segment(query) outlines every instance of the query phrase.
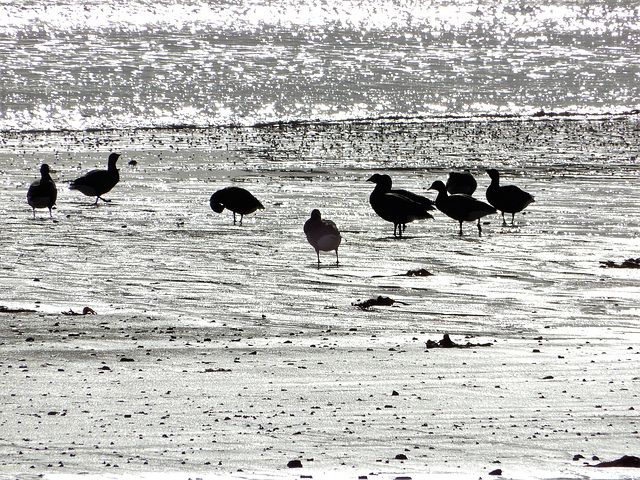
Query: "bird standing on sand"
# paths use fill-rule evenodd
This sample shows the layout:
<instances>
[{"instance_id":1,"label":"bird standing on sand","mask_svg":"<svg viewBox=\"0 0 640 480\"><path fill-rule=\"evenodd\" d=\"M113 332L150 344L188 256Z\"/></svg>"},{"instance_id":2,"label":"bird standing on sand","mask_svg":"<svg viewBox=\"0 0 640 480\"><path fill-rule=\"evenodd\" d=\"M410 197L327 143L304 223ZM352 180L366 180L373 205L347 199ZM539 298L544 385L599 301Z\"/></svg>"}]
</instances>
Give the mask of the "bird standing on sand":
<instances>
[{"instance_id":1,"label":"bird standing on sand","mask_svg":"<svg viewBox=\"0 0 640 480\"><path fill-rule=\"evenodd\" d=\"M52 207L55 205L57 197L57 189L55 184L50 175L50 167L46 164L42 164L40 170L41 174L41 178L31 183L27 193L27 202L33 209L33 215L35 219L35 208L49 208L50 216L52 219Z\"/></svg>"},{"instance_id":2,"label":"bird standing on sand","mask_svg":"<svg viewBox=\"0 0 640 480\"><path fill-rule=\"evenodd\" d=\"M481 235L482 231L480 223L480 218L490 214L496 213L496 209L486 203L464 194L458 194L448 195L446 187L443 182L438 180L434 182L429 189L439 191L435 203L436 207L444 214L458 221L460 225L459 235L463 235L462 225L464 221L471 221L478 220L477 224L479 235Z\"/></svg>"},{"instance_id":3,"label":"bird standing on sand","mask_svg":"<svg viewBox=\"0 0 640 480\"><path fill-rule=\"evenodd\" d=\"M394 224L394 236L402 237L402 234L406 228L406 224L416 220L433 218L429 211L434 210L433 201L427 198L405 190L396 189L392 189L392 181L389 175L376 173L367 180L368 181L377 184L370 196L369 201L374 211L383 219Z\"/></svg>"},{"instance_id":4,"label":"bird standing on sand","mask_svg":"<svg viewBox=\"0 0 640 480\"><path fill-rule=\"evenodd\" d=\"M499 186L499 172L495 169L488 169L487 172L491 179L491 183L486 191L486 198L490 204L502 213L503 221L503 225L507 225L505 218L505 212L513 214L511 224L513 227L515 213L519 212L535 201L533 196L514 185Z\"/></svg>"},{"instance_id":5,"label":"bird standing on sand","mask_svg":"<svg viewBox=\"0 0 640 480\"><path fill-rule=\"evenodd\" d=\"M328 251L335 250L336 254L336 265L339 265L338 248L341 242L341 235L339 229L333 221L322 219L319 209L314 209L311 213L311 217L306 221L303 229L308 241L314 248L317 254L318 268L320 268L320 263L319 250Z\"/></svg>"},{"instance_id":6,"label":"bird standing on sand","mask_svg":"<svg viewBox=\"0 0 640 480\"><path fill-rule=\"evenodd\" d=\"M108 170L92 170L85 175L71 182L70 187L71 190L77 190L87 196L96 196L95 204L97 204L99 199L107 202L111 201L101 197L110 190L120 181L119 172L116 167L116 163L120 155L115 153L111 153L108 159Z\"/></svg>"},{"instance_id":7,"label":"bird standing on sand","mask_svg":"<svg viewBox=\"0 0 640 480\"><path fill-rule=\"evenodd\" d=\"M226 208L233 212L233 224L236 225L236 213L240 213L240 218L239 225L242 225L243 216L254 212L259 209L264 209L264 206L247 190L239 187L231 186L217 191L210 197L210 206L216 213L220 213Z\"/></svg>"},{"instance_id":8,"label":"bird standing on sand","mask_svg":"<svg viewBox=\"0 0 640 480\"><path fill-rule=\"evenodd\" d=\"M477 187L477 181L469 171L465 170L464 172L450 172L446 185L448 193L453 194L463 194L472 195L475 191Z\"/></svg>"}]
</instances>

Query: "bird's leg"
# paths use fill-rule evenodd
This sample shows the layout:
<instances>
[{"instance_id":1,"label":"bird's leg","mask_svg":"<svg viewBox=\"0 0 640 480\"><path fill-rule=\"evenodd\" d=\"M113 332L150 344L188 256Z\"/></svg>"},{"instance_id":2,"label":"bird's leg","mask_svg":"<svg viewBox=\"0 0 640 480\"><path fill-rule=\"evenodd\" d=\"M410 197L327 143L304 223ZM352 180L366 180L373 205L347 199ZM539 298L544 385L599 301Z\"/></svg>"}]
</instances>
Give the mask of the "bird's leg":
<instances>
[{"instance_id":1,"label":"bird's leg","mask_svg":"<svg viewBox=\"0 0 640 480\"><path fill-rule=\"evenodd\" d=\"M479 236L483 235L482 234L482 230L481 226L480 219L478 219L477 227L478 227Z\"/></svg>"},{"instance_id":2,"label":"bird's leg","mask_svg":"<svg viewBox=\"0 0 640 480\"><path fill-rule=\"evenodd\" d=\"M319 250L316 250L317 256L317 266L319 270L320 267L320 263Z\"/></svg>"},{"instance_id":3,"label":"bird's leg","mask_svg":"<svg viewBox=\"0 0 640 480\"><path fill-rule=\"evenodd\" d=\"M52 217L52 210L53 209L49 208L50 216L51 219ZM35 211L34 209L34 213L35 215Z\"/></svg>"},{"instance_id":4,"label":"bird's leg","mask_svg":"<svg viewBox=\"0 0 640 480\"><path fill-rule=\"evenodd\" d=\"M237 213L233 212L233 225L236 225L236 214Z\"/></svg>"},{"instance_id":5,"label":"bird's leg","mask_svg":"<svg viewBox=\"0 0 640 480\"><path fill-rule=\"evenodd\" d=\"M462 229L463 222L461 221L459 221L460 227L459 231L459 235L463 236L463 227Z\"/></svg>"},{"instance_id":6,"label":"bird's leg","mask_svg":"<svg viewBox=\"0 0 640 480\"><path fill-rule=\"evenodd\" d=\"M340 265L339 264L338 249L335 250L336 254L336 266Z\"/></svg>"},{"instance_id":7,"label":"bird's leg","mask_svg":"<svg viewBox=\"0 0 640 480\"><path fill-rule=\"evenodd\" d=\"M33 218L35 219L36 218L35 209L34 207L33 209Z\"/></svg>"},{"instance_id":8,"label":"bird's leg","mask_svg":"<svg viewBox=\"0 0 640 480\"><path fill-rule=\"evenodd\" d=\"M243 216L242 212L240 215L240 218L239 225L242 226Z\"/></svg>"},{"instance_id":9,"label":"bird's leg","mask_svg":"<svg viewBox=\"0 0 640 480\"><path fill-rule=\"evenodd\" d=\"M515 226L514 223L514 219L515 213L512 213L512 217L511 226Z\"/></svg>"},{"instance_id":10,"label":"bird's leg","mask_svg":"<svg viewBox=\"0 0 640 480\"><path fill-rule=\"evenodd\" d=\"M504 212L504 211L502 212L503 224L501 225L506 226L507 224L505 217Z\"/></svg>"}]
</instances>

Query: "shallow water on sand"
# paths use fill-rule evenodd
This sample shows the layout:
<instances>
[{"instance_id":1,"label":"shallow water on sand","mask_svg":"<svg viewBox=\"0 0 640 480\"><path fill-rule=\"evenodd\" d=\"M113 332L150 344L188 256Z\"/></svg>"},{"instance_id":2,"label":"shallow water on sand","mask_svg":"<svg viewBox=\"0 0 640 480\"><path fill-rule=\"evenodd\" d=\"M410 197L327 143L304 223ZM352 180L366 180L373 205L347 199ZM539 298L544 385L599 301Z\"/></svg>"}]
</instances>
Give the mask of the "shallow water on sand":
<instances>
[{"instance_id":1,"label":"shallow water on sand","mask_svg":"<svg viewBox=\"0 0 640 480\"><path fill-rule=\"evenodd\" d=\"M361 123L283 125L255 128L12 135L5 139L13 154L0 154L0 209L5 222L0 234L0 305L31 310L36 313L2 313L1 362L4 383L3 451L7 470L14 473L33 464L41 472L50 460L43 448L65 455L74 441L75 457L62 456L68 473L104 471L104 464L130 460L122 472L175 469L217 472L212 457L224 462L222 469L277 469L292 457L315 455L319 471L352 464L360 470L456 472L456 465L477 478L477 466L498 458L506 465L544 469L563 471L570 451L620 455L634 445L635 366L631 359L639 339L638 270L601 268L600 261L638 258L640 207L637 202L640 136L637 116L603 120L560 120L531 122ZM410 223L403 240L392 237L392 226L374 215L367 201L373 186L365 181L374 172L389 172L396 186L434 197L426 188L453 169L469 168L479 180L478 199L489 183L484 168L498 167L505 183L516 184L537 197L513 227L502 227L499 216L486 217L481 238L471 223L459 237L456 223L435 211L433 220ZM92 206L93 200L67 190L67 183L84 171L104 165L109 151L121 152L121 182L107 196L112 203ZM336 222L344 234L337 268L332 254L321 254L321 269L301 230L313 207ZM267 207L233 227L230 213L214 214L207 203L213 191L231 184L249 188ZM53 220L42 210L34 220L24 197L43 160L52 166L60 192ZM446 333L457 340L495 344L491 353L424 354L424 342ZM365 312L352 304L382 294L396 303ZM398 445L409 445L411 461L387 468L379 460L400 453ZM403 386L396 410L386 410L391 390ZM72 316L60 313L92 307L98 315ZM432 276L409 277L407 271L426 268ZM538 384L546 373L568 381ZM584 432L590 443L575 443L576 432ZM371 424L352 425L365 412ZM180 463L182 450L188 452L186 467ZM603 417L610 426L603 437Z\"/></svg>"},{"instance_id":2,"label":"shallow water on sand","mask_svg":"<svg viewBox=\"0 0 640 480\"><path fill-rule=\"evenodd\" d=\"M419 124L345 124L195 131L154 131L129 134L41 135L10 140L18 154L3 158L4 183L3 280L9 286L3 300L6 304L41 308L54 311L86 304L101 310L181 316L204 320L214 311L217 315L266 315L273 321L289 323L306 322L326 322L326 307L350 309L352 301L382 291L410 304L407 320L421 324L440 314L473 314L461 321L470 329L502 328L504 321L526 328L538 317L564 324L600 323L598 314L626 317L635 298L619 298L609 303L602 294L613 280L619 293L634 276L627 272L601 269L598 261L633 256L638 246L638 206L635 200L637 130L635 118L614 121L577 121ZM498 216L487 217L482 239L471 222L465 225L465 236L456 235L456 223L437 212L434 220L410 224L403 241L393 239L391 226L376 216L367 203L372 185L365 181L372 172L389 171L396 185L433 197L426 189L435 179L444 179L451 168L470 168L479 180L478 198L489 183L483 168L496 167L503 171L504 183L514 183L536 196L536 202L517 218L518 228L502 227ZM66 184L80 173L105 164L106 150L121 151L121 182L108 196L113 202L92 206L92 200L67 190ZM334 254L322 254L322 269L313 269L315 256L300 230L313 207L335 221L344 233L340 268L334 268ZM266 209L246 218L243 227L231 225L231 214L215 215L207 204L211 192L233 183L248 188L266 205ZM41 160L52 165L60 191L53 221L41 210L34 221L23 197L29 182L36 177ZM396 276L414 268L425 268L436 275L427 279ZM316 304L315 314L310 316L309 300Z\"/></svg>"}]
</instances>

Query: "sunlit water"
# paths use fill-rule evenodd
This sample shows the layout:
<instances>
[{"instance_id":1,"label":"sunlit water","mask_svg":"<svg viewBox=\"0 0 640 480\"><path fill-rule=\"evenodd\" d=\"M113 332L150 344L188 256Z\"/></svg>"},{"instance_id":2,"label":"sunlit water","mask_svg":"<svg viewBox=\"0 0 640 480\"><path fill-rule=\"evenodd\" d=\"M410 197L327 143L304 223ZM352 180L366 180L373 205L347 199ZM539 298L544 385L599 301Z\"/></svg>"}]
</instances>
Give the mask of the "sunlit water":
<instances>
[{"instance_id":1,"label":"sunlit water","mask_svg":"<svg viewBox=\"0 0 640 480\"><path fill-rule=\"evenodd\" d=\"M509 115L526 116L540 112L594 114L625 112L640 108L640 14L637 2L533 0L527 2L488 0L389 1L287 0L206 1L146 0L51 0L41 1L5 0L0 6L0 130L119 128L183 125L205 126L299 120L332 120L357 118Z\"/></svg>"}]
</instances>

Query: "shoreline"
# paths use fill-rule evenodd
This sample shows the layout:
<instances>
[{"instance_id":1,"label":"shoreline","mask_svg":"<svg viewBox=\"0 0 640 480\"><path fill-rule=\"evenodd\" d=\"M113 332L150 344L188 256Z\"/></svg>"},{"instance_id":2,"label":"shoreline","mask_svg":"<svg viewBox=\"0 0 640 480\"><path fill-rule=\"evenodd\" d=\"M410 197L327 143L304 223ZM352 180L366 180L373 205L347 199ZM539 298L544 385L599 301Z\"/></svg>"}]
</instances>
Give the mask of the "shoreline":
<instances>
[{"instance_id":1,"label":"shoreline","mask_svg":"<svg viewBox=\"0 0 640 480\"><path fill-rule=\"evenodd\" d=\"M221 129L260 129L276 127L306 127L319 126L371 124L397 124L416 123L420 124L460 122L464 123L487 122L520 122L561 120L584 121L598 121L610 119L614 120L640 116L640 109L629 109L616 112L582 113L574 112L547 112L540 110L530 114L491 113L472 115L457 115L449 114L440 116L436 115L429 116L423 115L403 115L360 118L329 119L287 120L277 120L247 124L226 124L201 126L196 124L172 124L153 126L89 127L85 129L0 129L0 133L7 134L70 134L74 133L97 134L111 132L138 132L169 131L191 131L195 133Z\"/></svg>"}]
</instances>

